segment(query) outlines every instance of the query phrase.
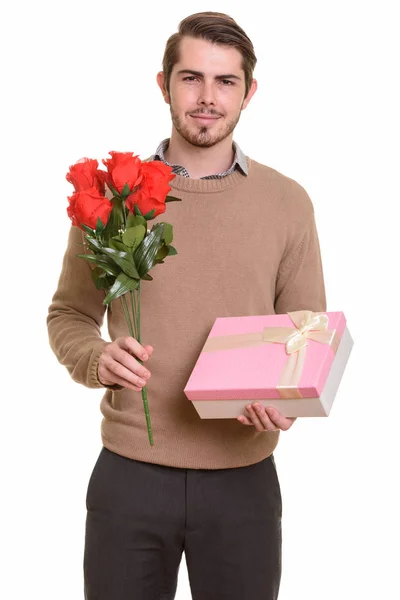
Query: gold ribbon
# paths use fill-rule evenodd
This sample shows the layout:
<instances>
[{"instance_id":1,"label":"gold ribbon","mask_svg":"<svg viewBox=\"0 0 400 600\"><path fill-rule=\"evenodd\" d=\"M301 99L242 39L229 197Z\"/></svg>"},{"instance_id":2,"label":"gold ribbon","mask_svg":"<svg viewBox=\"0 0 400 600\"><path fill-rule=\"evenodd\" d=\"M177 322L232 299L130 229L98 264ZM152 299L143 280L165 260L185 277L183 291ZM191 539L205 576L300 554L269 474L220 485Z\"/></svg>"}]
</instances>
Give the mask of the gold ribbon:
<instances>
[{"instance_id":1,"label":"gold ribbon","mask_svg":"<svg viewBox=\"0 0 400 600\"><path fill-rule=\"evenodd\" d=\"M260 332L219 336L208 338L201 352L210 352L237 348L252 347L269 343L283 343L288 357L278 382L277 388L280 398L285 399L302 398L298 385L303 369L306 356L307 339L329 345L336 354L340 339L337 330L327 330L329 318L324 312L313 312L309 310L301 310L287 313L296 327L266 327Z\"/></svg>"}]
</instances>

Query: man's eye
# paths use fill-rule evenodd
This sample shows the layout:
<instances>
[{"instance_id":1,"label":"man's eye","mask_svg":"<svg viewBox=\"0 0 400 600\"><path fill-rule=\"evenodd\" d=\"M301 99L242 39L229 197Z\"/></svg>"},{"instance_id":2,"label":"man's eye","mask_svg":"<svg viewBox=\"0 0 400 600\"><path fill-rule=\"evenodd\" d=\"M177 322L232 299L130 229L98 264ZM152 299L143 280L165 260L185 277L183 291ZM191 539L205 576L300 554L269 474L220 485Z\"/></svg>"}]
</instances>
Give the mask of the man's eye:
<instances>
[{"instance_id":1,"label":"man's eye","mask_svg":"<svg viewBox=\"0 0 400 600\"><path fill-rule=\"evenodd\" d=\"M228 79L223 79L225 80L220 80L224 85L228 85L231 86L235 84L230 80ZM197 79L197 77L195 76L187 76L183 78L183 81L193 81Z\"/></svg>"}]
</instances>

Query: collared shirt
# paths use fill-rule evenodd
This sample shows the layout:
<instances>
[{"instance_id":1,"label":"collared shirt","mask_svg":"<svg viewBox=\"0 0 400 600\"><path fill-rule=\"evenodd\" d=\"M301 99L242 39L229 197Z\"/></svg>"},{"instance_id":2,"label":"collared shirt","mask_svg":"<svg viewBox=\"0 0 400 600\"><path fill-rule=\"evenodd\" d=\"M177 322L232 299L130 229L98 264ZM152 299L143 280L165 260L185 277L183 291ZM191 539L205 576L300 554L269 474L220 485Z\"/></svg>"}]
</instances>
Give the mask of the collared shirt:
<instances>
[{"instance_id":1,"label":"collared shirt","mask_svg":"<svg viewBox=\"0 0 400 600\"><path fill-rule=\"evenodd\" d=\"M205 176L199 179L218 179L226 176L232 173L235 169L239 169L244 175L248 176L248 168L245 155L236 142L233 142L233 147L235 154L233 162L230 168L226 171L222 173ZM172 164L168 163L165 158L165 152L169 145L169 138L166 138L161 142L152 158L154 160L160 160L172 168L173 173L189 178L190 176L186 169L182 165Z\"/></svg>"}]
</instances>

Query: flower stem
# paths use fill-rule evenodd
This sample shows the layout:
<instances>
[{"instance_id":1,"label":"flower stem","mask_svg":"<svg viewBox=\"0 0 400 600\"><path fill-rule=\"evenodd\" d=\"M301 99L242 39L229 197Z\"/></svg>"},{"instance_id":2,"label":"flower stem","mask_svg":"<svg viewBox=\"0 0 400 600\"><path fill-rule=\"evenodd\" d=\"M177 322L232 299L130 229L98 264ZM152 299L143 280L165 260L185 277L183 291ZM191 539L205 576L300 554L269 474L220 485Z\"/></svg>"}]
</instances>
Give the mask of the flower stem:
<instances>
[{"instance_id":1,"label":"flower stem","mask_svg":"<svg viewBox=\"0 0 400 600\"><path fill-rule=\"evenodd\" d=\"M146 418L149 440L151 445L154 444L153 440L149 409L148 405L147 392L146 385L142 389L142 396ZM140 323L140 299L141 283L139 279L139 284L137 290L137 324L138 340L141 344ZM144 362L140 361L142 364Z\"/></svg>"},{"instance_id":2,"label":"flower stem","mask_svg":"<svg viewBox=\"0 0 400 600\"><path fill-rule=\"evenodd\" d=\"M135 291L130 291L132 312L134 327L131 323L125 294L121 296L122 305L123 307L125 316L131 336L135 338L141 344L140 325L140 280L137 290L137 302L134 302L134 297ZM153 446L154 444L148 402L146 385L141 389L148 434L150 445ZM142 360L138 359L139 364L143 364Z\"/></svg>"},{"instance_id":3,"label":"flower stem","mask_svg":"<svg viewBox=\"0 0 400 600\"><path fill-rule=\"evenodd\" d=\"M122 210L123 220L124 230L126 230L126 221L127 223L126 209L125 202L122 198Z\"/></svg>"},{"instance_id":4,"label":"flower stem","mask_svg":"<svg viewBox=\"0 0 400 600\"><path fill-rule=\"evenodd\" d=\"M150 418L149 408L148 406L147 391L146 387L145 385L142 389L142 396L143 402L146 418L147 427L149 440L151 445L153 446L154 444L152 432L152 428Z\"/></svg>"},{"instance_id":5,"label":"flower stem","mask_svg":"<svg viewBox=\"0 0 400 600\"><path fill-rule=\"evenodd\" d=\"M132 336L136 339L138 339L137 329L135 315L135 309L134 296L135 292L136 291L132 290L128 293L130 294L131 306L131 310L133 318L133 324L134 336Z\"/></svg>"},{"instance_id":6,"label":"flower stem","mask_svg":"<svg viewBox=\"0 0 400 600\"><path fill-rule=\"evenodd\" d=\"M121 301L123 308L125 317L128 327L129 332L132 337L134 337L134 333L130 317L126 299L124 294L121 297Z\"/></svg>"},{"instance_id":7,"label":"flower stem","mask_svg":"<svg viewBox=\"0 0 400 600\"><path fill-rule=\"evenodd\" d=\"M135 290L131 291L130 292L131 302L131 306L132 314L134 318L134 327L135 333L138 329L135 316L137 312L136 308L136 304L135 297L136 297Z\"/></svg>"}]
</instances>

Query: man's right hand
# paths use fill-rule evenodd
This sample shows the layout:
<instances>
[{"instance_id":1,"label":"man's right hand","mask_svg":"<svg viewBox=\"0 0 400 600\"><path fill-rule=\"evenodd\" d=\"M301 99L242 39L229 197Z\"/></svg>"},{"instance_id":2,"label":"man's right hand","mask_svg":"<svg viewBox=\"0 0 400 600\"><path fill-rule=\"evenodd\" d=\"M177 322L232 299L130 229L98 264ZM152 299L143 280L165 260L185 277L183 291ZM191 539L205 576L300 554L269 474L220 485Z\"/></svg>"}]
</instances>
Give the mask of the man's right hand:
<instances>
[{"instance_id":1,"label":"man's right hand","mask_svg":"<svg viewBox=\"0 0 400 600\"><path fill-rule=\"evenodd\" d=\"M117 384L136 391L141 391L142 387L146 385L147 381L151 375L150 371L133 356L136 356L139 360L146 361L153 354L153 347L150 345L142 346L136 339L131 336L124 336L116 339L105 347L100 357L98 367L98 380L104 385L113 385Z\"/></svg>"}]
</instances>

